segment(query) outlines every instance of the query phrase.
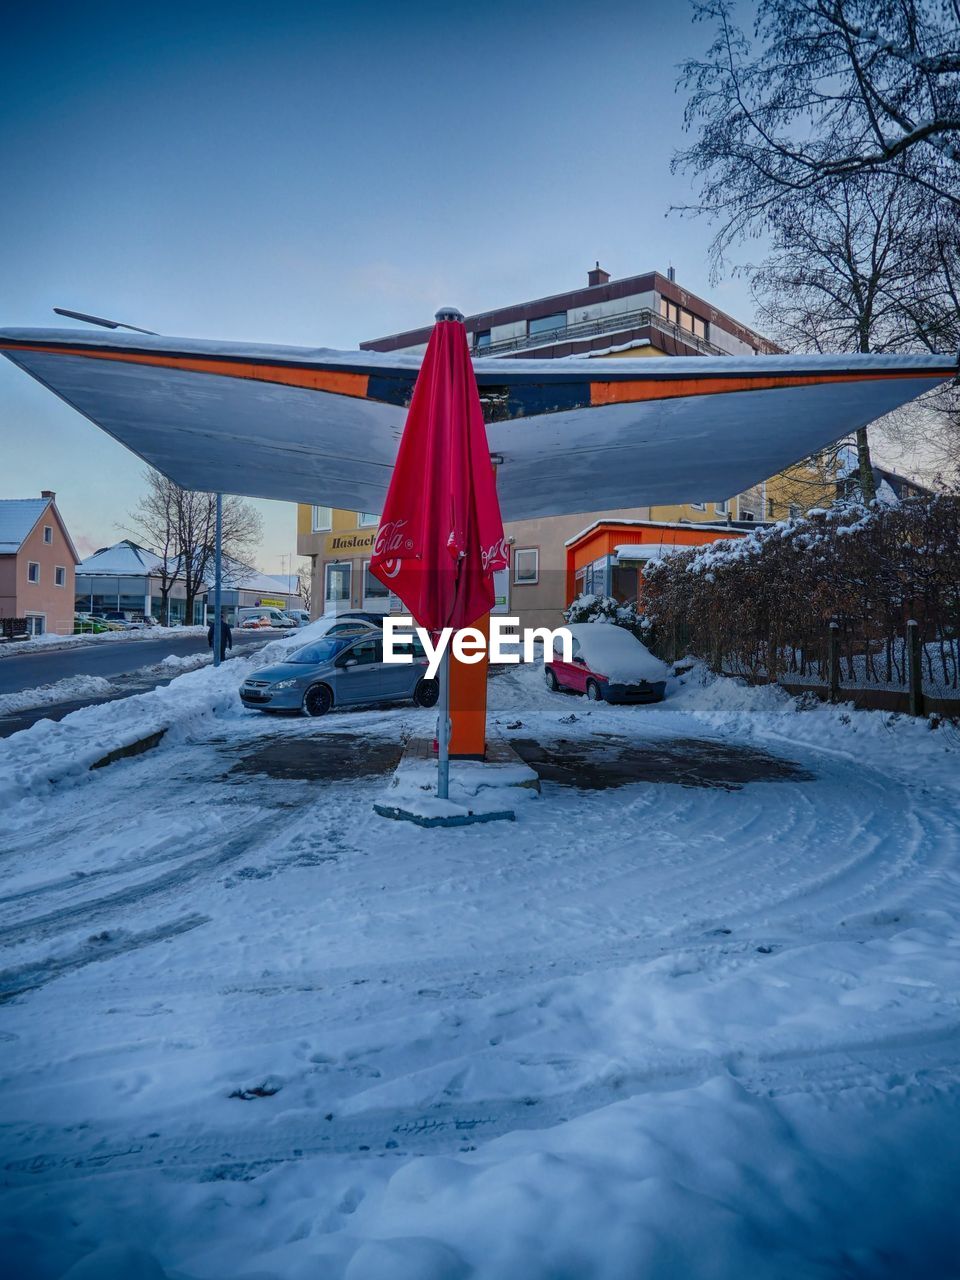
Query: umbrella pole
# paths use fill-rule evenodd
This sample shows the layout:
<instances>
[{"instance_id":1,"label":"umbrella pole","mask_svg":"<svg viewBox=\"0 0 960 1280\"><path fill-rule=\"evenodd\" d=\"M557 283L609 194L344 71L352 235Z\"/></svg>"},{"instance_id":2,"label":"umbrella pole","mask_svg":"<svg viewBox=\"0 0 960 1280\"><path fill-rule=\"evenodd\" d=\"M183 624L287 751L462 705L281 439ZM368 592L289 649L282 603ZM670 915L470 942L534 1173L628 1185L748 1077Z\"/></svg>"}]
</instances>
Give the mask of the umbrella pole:
<instances>
[{"instance_id":1,"label":"umbrella pole","mask_svg":"<svg viewBox=\"0 0 960 1280\"><path fill-rule=\"evenodd\" d=\"M449 753L450 731L450 690L449 645L442 656L439 672L439 686L438 753L438 771L437 794L439 799L449 799Z\"/></svg>"}]
</instances>

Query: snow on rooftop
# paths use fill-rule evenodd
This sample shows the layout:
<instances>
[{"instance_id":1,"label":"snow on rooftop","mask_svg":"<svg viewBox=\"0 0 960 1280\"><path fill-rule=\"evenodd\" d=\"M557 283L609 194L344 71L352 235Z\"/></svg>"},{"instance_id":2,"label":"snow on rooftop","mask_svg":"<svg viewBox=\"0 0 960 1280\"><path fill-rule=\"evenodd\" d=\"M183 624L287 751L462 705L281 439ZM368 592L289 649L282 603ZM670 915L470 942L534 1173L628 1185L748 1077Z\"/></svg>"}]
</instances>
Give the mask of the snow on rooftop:
<instances>
[{"instance_id":1,"label":"snow on rooftop","mask_svg":"<svg viewBox=\"0 0 960 1280\"><path fill-rule=\"evenodd\" d=\"M50 503L48 498L31 498L29 499L0 499L0 554L16 554Z\"/></svg>"},{"instance_id":2,"label":"snow on rooftop","mask_svg":"<svg viewBox=\"0 0 960 1280\"><path fill-rule=\"evenodd\" d=\"M686 548L680 546L649 543L647 544L633 544L619 545L614 548L617 557L622 561L655 559L666 555L673 554Z\"/></svg>"},{"instance_id":3,"label":"snow on rooftop","mask_svg":"<svg viewBox=\"0 0 960 1280\"><path fill-rule=\"evenodd\" d=\"M109 575L136 576L154 572L161 563L161 557L129 540L123 540L112 546L100 549L82 561L78 568L78 573L90 575L104 574Z\"/></svg>"}]
</instances>

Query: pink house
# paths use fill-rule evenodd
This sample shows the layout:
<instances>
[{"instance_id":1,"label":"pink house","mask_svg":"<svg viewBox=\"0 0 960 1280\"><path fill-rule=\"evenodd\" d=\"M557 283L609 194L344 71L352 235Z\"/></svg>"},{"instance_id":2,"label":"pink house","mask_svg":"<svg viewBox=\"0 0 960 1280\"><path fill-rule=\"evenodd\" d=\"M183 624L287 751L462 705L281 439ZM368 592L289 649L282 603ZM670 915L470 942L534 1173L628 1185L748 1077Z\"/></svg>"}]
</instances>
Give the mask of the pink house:
<instances>
[{"instance_id":1,"label":"pink house","mask_svg":"<svg viewBox=\"0 0 960 1280\"><path fill-rule=\"evenodd\" d=\"M37 635L45 633L72 634L74 626L75 592L75 567L80 559L57 508L53 491L43 491L39 499L0 499L0 618L26 618L28 632Z\"/></svg>"}]
</instances>

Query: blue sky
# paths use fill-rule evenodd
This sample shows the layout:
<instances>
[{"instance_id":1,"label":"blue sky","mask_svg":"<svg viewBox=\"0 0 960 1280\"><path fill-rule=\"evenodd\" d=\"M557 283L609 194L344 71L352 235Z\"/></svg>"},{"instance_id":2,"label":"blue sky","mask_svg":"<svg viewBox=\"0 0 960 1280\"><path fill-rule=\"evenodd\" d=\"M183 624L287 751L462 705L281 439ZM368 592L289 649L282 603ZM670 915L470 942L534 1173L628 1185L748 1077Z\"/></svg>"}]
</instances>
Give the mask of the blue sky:
<instances>
[{"instance_id":1,"label":"blue sky","mask_svg":"<svg viewBox=\"0 0 960 1280\"><path fill-rule=\"evenodd\" d=\"M577 287L596 258L616 277L675 264L680 282L749 322L751 309L743 282L708 283L707 226L665 213L691 197L686 180L669 175L670 154L682 140L683 97L674 92L675 64L708 41L683 4L444 4L410 3L24 6L6 11L0 54L4 107L0 117L0 326L53 325L55 304L90 311L166 333L351 348L363 339L428 322L441 303L469 312ZM3 496L26 496L51 487L83 551L117 540L142 487L141 463L6 362L0 361ZM259 565L273 573L295 546L294 509L286 504L262 503L266 535Z\"/></svg>"}]
</instances>

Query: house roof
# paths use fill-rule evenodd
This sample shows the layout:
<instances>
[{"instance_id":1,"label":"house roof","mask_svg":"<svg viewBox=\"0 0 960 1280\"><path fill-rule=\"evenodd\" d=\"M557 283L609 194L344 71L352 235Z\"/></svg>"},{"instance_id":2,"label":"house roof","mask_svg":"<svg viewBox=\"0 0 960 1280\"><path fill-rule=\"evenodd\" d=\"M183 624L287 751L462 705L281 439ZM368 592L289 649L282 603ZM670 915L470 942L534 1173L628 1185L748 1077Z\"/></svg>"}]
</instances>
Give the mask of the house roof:
<instances>
[{"instance_id":1,"label":"house roof","mask_svg":"<svg viewBox=\"0 0 960 1280\"><path fill-rule=\"evenodd\" d=\"M161 556L129 540L123 540L112 546L99 550L79 564L78 571L81 575L135 577L159 575L164 561ZM298 595L297 591L288 585L285 579L265 574L224 554L223 563L223 586L228 589L238 588L271 594ZM170 557L167 572L178 578L179 557ZM213 567L211 563L205 576L205 586L213 588Z\"/></svg>"},{"instance_id":2,"label":"house roof","mask_svg":"<svg viewBox=\"0 0 960 1280\"><path fill-rule=\"evenodd\" d=\"M0 554L16 554L50 503L48 499L0 499Z\"/></svg>"},{"instance_id":3,"label":"house roof","mask_svg":"<svg viewBox=\"0 0 960 1280\"><path fill-rule=\"evenodd\" d=\"M26 499L0 499L0 555L16 554L50 506L73 556L74 565L80 561L71 538L51 498L30 498Z\"/></svg>"}]
</instances>

